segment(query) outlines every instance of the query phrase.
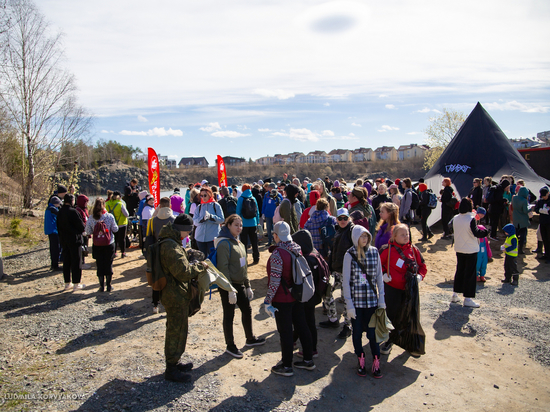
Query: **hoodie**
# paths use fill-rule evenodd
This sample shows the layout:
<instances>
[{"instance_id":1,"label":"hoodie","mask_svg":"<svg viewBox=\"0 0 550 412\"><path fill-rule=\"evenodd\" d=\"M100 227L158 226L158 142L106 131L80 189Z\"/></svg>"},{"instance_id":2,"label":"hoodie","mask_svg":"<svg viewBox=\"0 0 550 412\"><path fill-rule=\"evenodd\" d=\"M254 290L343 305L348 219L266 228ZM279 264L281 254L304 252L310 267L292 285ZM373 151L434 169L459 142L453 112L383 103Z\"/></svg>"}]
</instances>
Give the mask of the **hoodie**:
<instances>
[{"instance_id":1,"label":"hoodie","mask_svg":"<svg viewBox=\"0 0 550 412\"><path fill-rule=\"evenodd\" d=\"M529 191L526 187L520 187L518 194L512 198L513 218L514 226L521 228L526 228L530 226L528 213L529 213L528 205L528 201Z\"/></svg>"},{"instance_id":2,"label":"hoodie","mask_svg":"<svg viewBox=\"0 0 550 412\"><path fill-rule=\"evenodd\" d=\"M247 274L247 255L245 245L234 237L226 226L223 226L220 231L218 237L214 239L214 246L217 251L216 257L217 257L216 267L220 270L231 283L243 285L247 288L251 286Z\"/></svg>"},{"instance_id":3,"label":"hoodie","mask_svg":"<svg viewBox=\"0 0 550 412\"><path fill-rule=\"evenodd\" d=\"M299 222L300 228L302 228L303 229L306 223L316 209L316 203L317 201L320 197L320 192L315 190L314 190L310 192L309 197L309 203L311 206L306 209L305 210L302 214L300 218L300 224Z\"/></svg>"},{"instance_id":4,"label":"hoodie","mask_svg":"<svg viewBox=\"0 0 550 412\"><path fill-rule=\"evenodd\" d=\"M342 284L344 297L347 309L363 309L375 307L385 307L384 294L384 286L382 268L378 251L375 247L369 246L372 236L368 230L362 226L356 224L352 231L352 239L354 246L350 248L344 256L343 269L343 280ZM365 255L362 259L358 254L358 240L363 233L368 233L368 238L367 245L364 249ZM352 258L351 253L355 255L361 264L366 267L366 274L361 268L356 261Z\"/></svg>"},{"instance_id":5,"label":"hoodie","mask_svg":"<svg viewBox=\"0 0 550 412\"><path fill-rule=\"evenodd\" d=\"M86 207L86 204L89 200L87 196L81 194L77 197L76 202L76 209L79 213L84 224L86 224L87 220L89 216L89 213Z\"/></svg>"},{"instance_id":6,"label":"hoodie","mask_svg":"<svg viewBox=\"0 0 550 412\"><path fill-rule=\"evenodd\" d=\"M304 226L304 229L308 230L312 237L314 246L317 250L321 250L322 246L322 240L320 234L320 229L327 224L336 225L337 221L334 216L330 216L327 210L321 210L323 211L316 210L309 219Z\"/></svg>"},{"instance_id":7,"label":"hoodie","mask_svg":"<svg viewBox=\"0 0 550 412\"><path fill-rule=\"evenodd\" d=\"M248 190L243 191L241 195L238 199L236 212L242 219L243 223L243 227L256 227L259 223L260 209L257 202L250 189L246 189ZM251 199L256 205L256 211L257 209L256 217L249 219L245 219L242 215L242 207L244 199Z\"/></svg>"},{"instance_id":8,"label":"hoodie","mask_svg":"<svg viewBox=\"0 0 550 412\"><path fill-rule=\"evenodd\" d=\"M57 216L59 211L57 207L50 203L49 203L44 216L44 234L47 235L54 234L58 234L57 225Z\"/></svg>"}]
</instances>

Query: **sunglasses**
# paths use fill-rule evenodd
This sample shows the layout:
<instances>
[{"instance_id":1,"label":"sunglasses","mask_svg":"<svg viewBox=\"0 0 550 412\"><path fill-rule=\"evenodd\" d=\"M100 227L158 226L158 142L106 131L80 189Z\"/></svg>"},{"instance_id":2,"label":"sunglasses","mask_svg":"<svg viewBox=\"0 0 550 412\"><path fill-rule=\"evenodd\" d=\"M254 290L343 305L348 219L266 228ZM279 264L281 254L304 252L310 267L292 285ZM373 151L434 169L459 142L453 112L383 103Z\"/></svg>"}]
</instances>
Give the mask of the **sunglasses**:
<instances>
[{"instance_id":1,"label":"sunglasses","mask_svg":"<svg viewBox=\"0 0 550 412\"><path fill-rule=\"evenodd\" d=\"M210 196L207 194L203 194L199 196L203 198L207 198Z\"/></svg>"},{"instance_id":2,"label":"sunglasses","mask_svg":"<svg viewBox=\"0 0 550 412\"><path fill-rule=\"evenodd\" d=\"M340 216L336 219L339 221L344 221L345 219L345 221L349 220L349 217L344 215L345 216Z\"/></svg>"}]
</instances>

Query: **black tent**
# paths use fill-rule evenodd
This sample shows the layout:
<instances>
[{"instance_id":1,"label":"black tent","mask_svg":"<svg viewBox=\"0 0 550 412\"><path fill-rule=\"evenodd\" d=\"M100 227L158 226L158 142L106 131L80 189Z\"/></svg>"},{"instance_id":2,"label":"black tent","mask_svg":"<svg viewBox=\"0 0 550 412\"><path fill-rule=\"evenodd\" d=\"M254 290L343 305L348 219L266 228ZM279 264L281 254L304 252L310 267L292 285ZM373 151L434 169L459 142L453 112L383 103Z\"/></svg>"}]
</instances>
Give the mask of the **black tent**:
<instances>
[{"instance_id":1,"label":"black tent","mask_svg":"<svg viewBox=\"0 0 550 412\"><path fill-rule=\"evenodd\" d=\"M539 189L550 182L536 174L519 153L511 144L506 136L479 102L470 114L435 164L425 176L425 182L434 193L438 194L442 186L442 180L446 177L450 177L458 198L467 196L473 185L473 178L484 178L488 175L498 181L502 175L512 175L516 180L523 179L530 190L538 196ZM429 226L435 223L440 219L440 204L432 213L428 221Z\"/></svg>"}]
</instances>

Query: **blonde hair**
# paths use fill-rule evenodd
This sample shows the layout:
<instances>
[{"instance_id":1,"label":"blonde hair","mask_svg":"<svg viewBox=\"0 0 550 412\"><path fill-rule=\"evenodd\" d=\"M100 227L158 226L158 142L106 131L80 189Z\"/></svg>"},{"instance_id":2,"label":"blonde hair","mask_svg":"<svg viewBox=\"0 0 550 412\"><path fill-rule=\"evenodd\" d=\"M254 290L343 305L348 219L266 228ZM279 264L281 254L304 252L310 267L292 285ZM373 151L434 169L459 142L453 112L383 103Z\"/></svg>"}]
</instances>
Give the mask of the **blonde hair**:
<instances>
[{"instance_id":1,"label":"blonde hair","mask_svg":"<svg viewBox=\"0 0 550 412\"><path fill-rule=\"evenodd\" d=\"M380 209L384 208L390 215L387 221L381 219L377 227L377 231L385 223L389 224L388 225L385 231L385 233L390 230L391 230L393 226L401 224L398 218L399 214L399 207L394 203L386 202L379 205Z\"/></svg>"},{"instance_id":2,"label":"blonde hair","mask_svg":"<svg viewBox=\"0 0 550 412\"><path fill-rule=\"evenodd\" d=\"M408 226L404 224L400 223L393 226L390 241L395 242L395 238L398 231L399 232L401 230L405 230L408 234Z\"/></svg>"}]
</instances>

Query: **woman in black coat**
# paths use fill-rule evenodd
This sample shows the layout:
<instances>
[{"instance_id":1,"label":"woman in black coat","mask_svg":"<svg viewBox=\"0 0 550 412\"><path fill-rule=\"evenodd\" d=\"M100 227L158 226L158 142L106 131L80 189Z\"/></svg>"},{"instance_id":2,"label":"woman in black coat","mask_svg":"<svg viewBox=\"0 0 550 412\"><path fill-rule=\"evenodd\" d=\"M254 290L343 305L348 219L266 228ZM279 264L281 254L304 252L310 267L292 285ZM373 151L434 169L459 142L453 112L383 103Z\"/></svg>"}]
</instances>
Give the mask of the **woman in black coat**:
<instances>
[{"instance_id":1,"label":"woman in black coat","mask_svg":"<svg viewBox=\"0 0 550 412\"><path fill-rule=\"evenodd\" d=\"M468 198L472 199L473 203L475 209L482 206L482 199L483 193L482 184L482 180L478 178L474 178L473 182L473 186L470 191L468 195Z\"/></svg>"},{"instance_id":2,"label":"woman in black coat","mask_svg":"<svg viewBox=\"0 0 550 412\"><path fill-rule=\"evenodd\" d=\"M443 239L451 238L450 230L448 224L454 215L454 208L448 205L453 196L453 191L450 178L443 178L443 184L444 188L442 191L440 201L441 199L441 219L443 227L444 233Z\"/></svg>"}]
</instances>

